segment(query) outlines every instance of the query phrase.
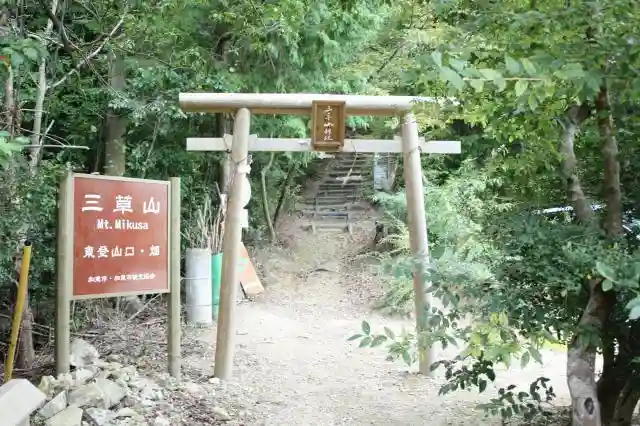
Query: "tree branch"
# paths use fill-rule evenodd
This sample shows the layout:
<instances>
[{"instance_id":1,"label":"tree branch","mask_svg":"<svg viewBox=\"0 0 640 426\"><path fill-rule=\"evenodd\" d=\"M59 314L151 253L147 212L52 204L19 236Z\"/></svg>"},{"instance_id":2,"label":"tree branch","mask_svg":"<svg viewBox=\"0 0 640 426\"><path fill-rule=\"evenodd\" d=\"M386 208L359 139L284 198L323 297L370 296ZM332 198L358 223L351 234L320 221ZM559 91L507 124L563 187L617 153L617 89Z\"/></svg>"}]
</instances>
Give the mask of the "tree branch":
<instances>
[{"instance_id":1,"label":"tree branch","mask_svg":"<svg viewBox=\"0 0 640 426\"><path fill-rule=\"evenodd\" d=\"M64 83L66 80L85 66L95 57L100 54L106 45L114 36L118 32L124 21L126 15L126 11L111 31L103 40L95 50L88 55L80 62L70 71L64 76L61 79L50 85L48 89L50 90L54 89Z\"/></svg>"},{"instance_id":2,"label":"tree branch","mask_svg":"<svg viewBox=\"0 0 640 426\"><path fill-rule=\"evenodd\" d=\"M576 214L577 219L581 222L586 223L591 221L593 215L590 204L582 189L579 177L577 173L577 161L574 149L574 145L579 129L580 124L587 118L590 113L591 107L585 103L579 106L573 106L568 110L564 119L561 123L563 128L560 147L560 151L563 156L561 170L566 186L567 193Z\"/></svg>"},{"instance_id":3,"label":"tree branch","mask_svg":"<svg viewBox=\"0 0 640 426\"><path fill-rule=\"evenodd\" d=\"M58 31L64 49L70 56L74 53L71 42L69 40L65 30L64 25L56 15L54 10L51 9L49 4L47 4L46 0L38 0L38 3L42 6L46 13L49 19L52 23L54 28Z\"/></svg>"}]
</instances>

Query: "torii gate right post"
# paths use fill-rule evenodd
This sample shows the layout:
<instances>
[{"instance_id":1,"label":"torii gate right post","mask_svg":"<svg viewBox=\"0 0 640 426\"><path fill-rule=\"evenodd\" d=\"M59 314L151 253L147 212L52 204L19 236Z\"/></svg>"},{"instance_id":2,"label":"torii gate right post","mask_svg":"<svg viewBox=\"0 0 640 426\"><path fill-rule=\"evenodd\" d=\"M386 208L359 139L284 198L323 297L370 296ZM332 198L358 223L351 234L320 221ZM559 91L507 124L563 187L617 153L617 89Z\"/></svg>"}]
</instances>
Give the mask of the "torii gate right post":
<instances>
[{"instance_id":1,"label":"torii gate right post","mask_svg":"<svg viewBox=\"0 0 640 426\"><path fill-rule=\"evenodd\" d=\"M243 209L242 200L248 171L247 160L250 151L403 152L408 218L412 253L417 260L413 280L417 332L426 330L432 295L425 292L426 279L425 268L429 261L429 255L420 152L458 154L461 150L459 141L426 141L419 139L417 122L410 111L416 102L431 102L435 100L402 96L372 96L305 94L181 93L179 97L180 106L184 112L226 113L235 112L233 136L226 135L222 138L188 138L187 151L230 151L234 167L227 205L225 232L223 239L223 261L214 374L218 379L229 380L232 375L236 328L235 322L236 298L239 285L238 264L242 234ZM312 139L262 139L250 134L250 118L252 114L295 114L312 116ZM401 140L344 140L346 115L394 116L403 115ZM434 351L419 339L419 372L429 376Z\"/></svg>"}]
</instances>

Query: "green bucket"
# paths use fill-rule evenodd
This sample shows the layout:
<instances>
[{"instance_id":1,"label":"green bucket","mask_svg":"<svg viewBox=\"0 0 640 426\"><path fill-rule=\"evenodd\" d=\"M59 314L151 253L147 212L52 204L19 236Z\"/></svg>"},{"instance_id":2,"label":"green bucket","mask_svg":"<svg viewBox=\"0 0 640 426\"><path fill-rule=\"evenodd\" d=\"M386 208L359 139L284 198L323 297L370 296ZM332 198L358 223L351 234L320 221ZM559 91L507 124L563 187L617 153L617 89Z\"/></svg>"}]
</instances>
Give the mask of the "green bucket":
<instances>
[{"instance_id":1,"label":"green bucket","mask_svg":"<svg viewBox=\"0 0 640 426\"><path fill-rule=\"evenodd\" d=\"M212 301L213 319L217 320L218 316L218 312L220 297L221 276L222 272L222 265L223 253L219 253L212 256Z\"/></svg>"}]
</instances>

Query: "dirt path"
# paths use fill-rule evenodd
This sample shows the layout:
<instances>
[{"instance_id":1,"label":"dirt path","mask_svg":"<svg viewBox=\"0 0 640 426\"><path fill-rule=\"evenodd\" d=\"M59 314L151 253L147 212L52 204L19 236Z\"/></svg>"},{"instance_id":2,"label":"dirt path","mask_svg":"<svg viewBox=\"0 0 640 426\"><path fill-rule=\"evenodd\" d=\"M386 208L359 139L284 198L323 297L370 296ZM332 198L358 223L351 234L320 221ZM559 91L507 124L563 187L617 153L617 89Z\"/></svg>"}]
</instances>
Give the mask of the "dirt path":
<instances>
[{"instance_id":1,"label":"dirt path","mask_svg":"<svg viewBox=\"0 0 640 426\"><path fill-rule=\"evenodd\" d=\"M499 424L474 410L474 405L496 394L489 389L486 395L463 391L442 397L438 395L438 389L445 381L441 373L430 379L409 373L403 365L386 361L384 349L360 349L346 338L359 330L361 321L366 318L376 330L385 325L393 329L411 328L411 322L372 315L368 306L379 288L375 278L366 267L347 261L374 235L370 228L353 236L340 233L323 233L313 235L300 231L294 219L287 229L280 230L289 240L288 249L258 251L256 258L266 272L265 281L268 290L259 300L239 305L235 380L224 385L225 393L236 397L231 408L239 413L238 424L255 425L486 425ZM551 378L560 403L566 402L567 396L564 373L564 354L549 352L544 354L547 367L531 366L524 370L517 368L502 372L498 378L498 386L518 384L526 386L541 374ZM212 373L212 360L200 358L187 360L191 364L198 364L205 376ZM202 332L201 339L211 346L215 345L215 329ZM365 229L374 225L364 223Z\"/></svg>"}]
</instances>

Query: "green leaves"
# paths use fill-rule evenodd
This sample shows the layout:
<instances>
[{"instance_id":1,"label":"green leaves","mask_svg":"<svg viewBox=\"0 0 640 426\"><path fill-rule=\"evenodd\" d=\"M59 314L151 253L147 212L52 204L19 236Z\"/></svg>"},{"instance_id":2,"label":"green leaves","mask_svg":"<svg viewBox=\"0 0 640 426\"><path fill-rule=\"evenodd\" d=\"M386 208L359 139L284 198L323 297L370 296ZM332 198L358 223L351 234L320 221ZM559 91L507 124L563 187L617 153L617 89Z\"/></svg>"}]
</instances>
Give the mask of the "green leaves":
<instances>
[{"instance_id":1,"label":"green leaves","mask_svg":"<svg viewBox=\"0 0 640 426\"><path fill-rule=\"evenodd\" d=\"M599 260L597 260L595 268L597 273L604 278L601 284L602 290L606 292L612 290L613 286L616 281L616 273L614 269Z\"/></svg>"},{"instance_id":2,"label":"green leaves","mask_svg":"<svg viewBox=\"0 0 640 426\"><path fill-rule=\"evenodd\" d=\"M40 55L38 51L34 48L28 46L24 48L23 52L25 56L31 60L31 61L36 62L40 59Z\"/></svg>"},{"instance_id":3,"label":"green leaves","mask_svg":"<svg viewBox=\"0 0 640 426\"><path fill-rule=\"evenodd\" d=\"M510 74L514 76L518 76L521 72L521 68L519 62L510 56L509 55L505 55L505 65L506 69Z\"/></svg>"},{"instance_id":4,"label":"green leaves","mask_svg":"<svg viewBox=\"0 0 640 426\"><path fill-rule=\"evenodd\" d=\"M583 69L581 64L577 63L567 63L559 70L554 73L558 78L566 80L575 80L582 79L585 75L584 69Z\"/></svg>"},{"instance_id":5,"label":"green leaves","mask_svg":"<svg viewBox=\"0 0 640 426\"><path fill-rule=\"evenodd\" d=\"M24 149L24 146L29 143L29 139L23 136L13 137L6 131L0 131L0 166L5 167L8 163L8 161L14 154L19 152Z\"/></svg>"},{"instance_id":6,"label":"green leaves","mask_svg":"<svg viewBox=\"0 0 640 426\"><path fill-rule=\"evenodd\" d=\"M484 68L478 70L482 77L489 80L493 80L502 79L503 77L501 73L493 69Z\"/></svg>"},{"instance_id":7,"label":"green leaves","mask_svg":"<svg viewBox=\"0 0 640 426\"><path fill-rule=\"evenodd\" d=\"M442 66L442 53L438 51L433 51L431 54L431 58L432 58L435 64L438 68L441 68Z\"/></svg>"},{"instance_id":8,"label":"green leaves","mask_svg":"<svg viewBox=\"0 0 640 426\"><path fill-rule=\"evenodd\" d=\"M484 80L476 79L470 79L469 82L470 86L473 87L477 94L483 91L484 87Z\"/></svg>"},{"instance_id":9,"label":"green leaves","mask_svg":"<svg viewBox=\"0 0 640 426\"><path fill-rule=\"evenodd\" d=\"M515 84L515 93L517 97L519 97L523 95L527 90L529 85L528 81L524 80L518 80Z\"/></svg>"},{"instance_id":10,"label":"green leaves","mask_svg":"<svg viewBox=\"0 0 640 426\"><path fill-rule=\"evenodd\" d=\"M529 346L529 352L535 361L539 363L540 364L542 364L542 356L540 352L535 347L531 346L530 348Z\"/></svg>"},{"instance_id":11,"label":"green leaves","mask_svg":"<svg viewBox=\"0 0 640 426\"><path fill-rule=\"evenodd\" d=\"M530 60L526 58L522 58L521 61L523 67L525 71L528 75L529 77L533 77L536 76L537 71L534 65Z\"/></svg>"},{"instance_id":12,"label":"green leaves","mask_svg":"<svg viewBox=\"0 0 640 426\"><path fill-rule=\"evenodd\" d=\"M445 66L440 69L440 73L441 79L448 82L452 84L456 89L461 90L464 88L464 81L462 77L458 73L452 69Z\"/></svg>"},{"instance_id":13,"label":"green leaves","mask_svg":"<svg viewBox=\"0 0 640 426\"><path fill-rule=\"evenodd\" d=\"M629 320L634 321L640 319L640 297L636 297L627 303L626 308L629 312L628 317Z\"/></svg>"}]
</instances>

